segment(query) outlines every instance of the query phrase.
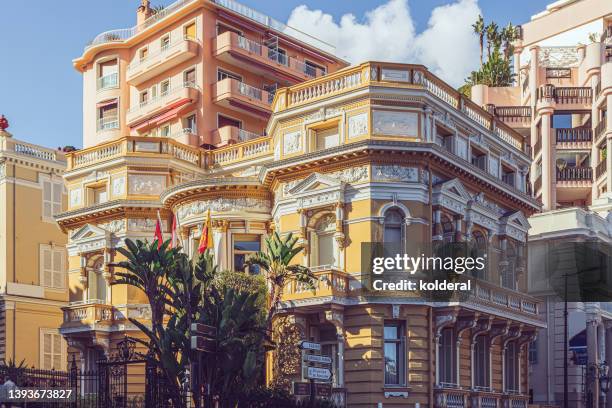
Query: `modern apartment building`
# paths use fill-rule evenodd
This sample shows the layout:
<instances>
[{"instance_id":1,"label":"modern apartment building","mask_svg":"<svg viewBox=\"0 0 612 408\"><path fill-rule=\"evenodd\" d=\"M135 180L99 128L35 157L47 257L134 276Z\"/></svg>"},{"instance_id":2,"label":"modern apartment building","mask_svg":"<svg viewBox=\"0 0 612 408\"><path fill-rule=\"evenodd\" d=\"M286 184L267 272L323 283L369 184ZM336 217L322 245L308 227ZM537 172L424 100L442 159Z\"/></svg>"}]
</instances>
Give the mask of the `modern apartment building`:
<instances>
[{"instance_id":1,"label":"modern apartment building","mask_svg":"<svg viewBox=\"0 0 612 408\"><path fill-rule=\"evenodd\" d=\"M271 112L271 102L277 88L290 85L337 70L347 64L333 55L333 47L232 0L179 0L164 8L152 8L147 0L143 0L137 12L137 25L128 29L113 30L100 34L89 43L81 56L74 60L74 67L83 74L83 147L89 147L126 136L157 136L168 137L190 146L216 146L262 136Z\"/></svg>"},{"instance_id":2,"label":"modern apartment building","mask_svg":"<svg viewBox=\"0 0 612 408\"><path fill-rule=\"evenodd\" d=\"M546 266L540 262L552 244L562 241L595 241L609 243L612 178L612 157L608 154L612 147L612 41L612 3L604 0L568 0L555 2L520 26L520 39L515 43L514 70L517 75L515 86L492 88L477 86L473 88L473 100L520 133L530 138L533 158L530 175L533 195L542 203L544 213L530 218L530 257L531 291L544 299L541 316L546 319L548 327L534 344L531 354L532 358L533 398L535 402L563 404L565 383L568 382L569 407L612 406L612 399L600 394L598 377L603 373L602 363L610 361L610 322L609 305L597 302L573 302L569 303L568 338L574 350L565 355L565 338L564 304L558 297L538 284ZM577 344L588 351L588 361L576 357ZM563 364L565 357L570 361L566 377Z\"/></svg>"},{"instance_id":3,"label":"modern apartment building","mask_svg":"<svg viewBox=\"0 0 612 408\"><path fill-rule=\"evenodd\" d=\"M205 169L213 167L212 155L204 155L204 151L234 153L220 148L239 142L256 141L246 146L250 154L267 153L267 139L263 139L276 89L333 72L348 64L333 55L333 47L232 0L179 0L162 9L150 7L149 1L143 0L137 11L137 25L132 28L109 31L99 35L87 45L82 55L73 61L75 68L83 74L83 142L85 149L69 156L69 169L65 176L69 197L69 210L57 218L63 230L69 234L68 253L70 269L70 301L61 330L84 369L94 369L96 361L108 352L114 340L137 330L127 320L128 316L147 319L147 306L142 294L125 287L110 287L114 272L107 265L116 258L115 248L126 238L151 238L157 211L161 211L167 233L169 210L160 202L160 195L173 186L206 176Z\"/></svg>"},{"instance_id":4,"label":"modern apartment building","mask_svg":"<svg viewBox=\"0 0 612 408\"><path fill-rule=\"evenodd\" d=\"M58 329L63 319L62 307L67 305L69 296L67 275L66 238L55 222L54 217L65 209L67 199L62 177L66 167L66 160L63 152L38 146L15 139L4 128L0 126L0 361L24 362L27 366L43 369L66 369L67 346Z\"/></svg>"},{"instance_id":5,"label":"modern apartment building","mask_svg":"<svg viewBox=\"0 0 612 408\"><path fill-rule=\"evenodd\" d=\"M273 112L262 137L210 149L188 145L169 137L128 135L69 154L66 180L70 198L69 210L56 219L68 233L71 299L61 330L86 367L109 350L124 333L138 333L125 317L146 320L149 312L142 295L124 287L108 286L114 275L107 263L118 259L116 251L125 238L152 238L156 210L160 209L165 232L173 214L178 217L187 252L195 253L202 223L209 209L212 217L214 253L221 269L243 269L246 256L262 248L262 240L272 231L297 234L306 249L297 261L313 269L318 279L314 292L293 282L284 289L282 309L275 322L280 350L267 360L267 380L289 384L303 379L296 340L316 340L333 362L333 397L341 406L356 407L452 406L456 407L527 406L529 386L527 348L538 330L545 325L539 313L540 301L526 294L527 283L525 247L529 225L525 219L539 210L539 204L527 194L528 140L440 80L420 65L368 62L278 90L269 109ZM360 261L362 241L399 241L409 244L468 241L490 260L487 272L474 279L474 296L466 301L429 302L418 296L366 291Z\"/></svg>"}]
</instances>

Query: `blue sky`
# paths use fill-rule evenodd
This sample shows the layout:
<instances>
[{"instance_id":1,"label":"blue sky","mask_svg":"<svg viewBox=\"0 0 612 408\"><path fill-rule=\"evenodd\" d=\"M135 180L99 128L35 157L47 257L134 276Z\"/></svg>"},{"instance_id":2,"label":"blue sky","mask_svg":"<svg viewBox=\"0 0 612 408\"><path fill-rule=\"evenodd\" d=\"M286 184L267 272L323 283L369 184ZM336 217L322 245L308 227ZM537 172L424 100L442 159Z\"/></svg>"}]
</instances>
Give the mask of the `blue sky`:
<instances>
[{"instance_id":1,"label":"blue sky","mask_svg":"<svg viewBox=\"0 0 612 408\"><path fill-rule=\"evenodd\" d=\"M4 39L0 61L0 114L6 115L10 123L9 131L18 139L51 147L70 145L82 147L82 91L80 74L72 68L71 60L81 54L84 44L98 33L111 29L129 27L135 24L135 11L139 0L110 0L98 1L64 0L56 1L32 0L4 2L0 27L0 38ZM389 2L389 0L286 0L280 1L242 0L241 2L282 21L287 21L296 7L306 3L310 17L317 17L312 11L319 9L332 16L336 24L342 15L352 13L355 20L348 26L368 29L365 13ZM504 26L509 21L518 24L528 21L530 16L543 9L550 0L516 0L510 1L488 0L459 0L480 8L486 20L493 20ZM409 13L416 39L428 26L432 12L437 7L456 2L449 0L407 0ZM431 31L428 40L422 35L419 55L426 61L431 60L432 41L438 41L435 31ZM304 13L298 13L292 17L303 22L302 30L308 30L313 25L301 17ZM445 60L440 60L439 75L452 83L452 78L445 78ZM172 0L152 0L153 4L170 4ZM397 52L406 60L417 54ZM472 54L478 41L474 35L470 49ZM387 53L384 59L403 59ZM463 74L453 72L455 82ZM400 3L406 0L390 0ZM403 24L402 20L397 20L396 24ZM343 23L338 29L346 28ZM339 56L348 57L339 52Z\"/></svg>"}]
</instances>

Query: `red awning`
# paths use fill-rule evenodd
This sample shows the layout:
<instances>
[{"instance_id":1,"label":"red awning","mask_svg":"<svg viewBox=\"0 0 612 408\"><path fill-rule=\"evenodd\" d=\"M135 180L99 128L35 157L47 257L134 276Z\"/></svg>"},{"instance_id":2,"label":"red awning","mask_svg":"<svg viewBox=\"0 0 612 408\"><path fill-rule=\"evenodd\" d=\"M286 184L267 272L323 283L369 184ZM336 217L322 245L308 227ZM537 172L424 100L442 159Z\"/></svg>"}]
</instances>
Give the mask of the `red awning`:
<instances>
[{"instance_id":1,"label":"red awning","mask_svg":"<svg viewBox=\"0 0 612 408\"><path fill-rule=\"evenodd\" d=\"M149 127L158 125L167 121L175 118L183 111L186 106L184 106L192 101L188 98L184 98L168 106L168 109L154 116L136 124L130 127L135 130L141 130Z\"/></svg>"},{"instance_id":2,"label":"red awning","mask_svg":"<svg viewBox=\"0 0 612 408\"><path fill-rule=\"evenodd\" d=\"M118 100L117 98L113 98L113 99L106 100L98 103L96 105L97 108L102 108L110 105L115 104L119 101Z\"/></svg>"}]
</instances>

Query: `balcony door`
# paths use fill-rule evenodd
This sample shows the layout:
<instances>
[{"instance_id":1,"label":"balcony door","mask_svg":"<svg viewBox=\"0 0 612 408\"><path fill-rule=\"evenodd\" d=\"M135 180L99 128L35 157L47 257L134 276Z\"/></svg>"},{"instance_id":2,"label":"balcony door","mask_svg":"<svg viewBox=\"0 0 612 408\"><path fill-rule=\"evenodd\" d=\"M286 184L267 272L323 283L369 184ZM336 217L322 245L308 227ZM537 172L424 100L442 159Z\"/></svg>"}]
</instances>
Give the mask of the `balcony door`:
<instances>
[{"instance_id":1,"label":"balcony door","mask_svg":"<svg viewBox=\"0 0 612 408\"><path fill-rule=\"evenodd\" d=\"M229 126L234 127L240 129L242 128L242 122L238 120L227 117L222 115L218 115L218 128L222 128L226 126Z\"/></svg>"}]
</instances>

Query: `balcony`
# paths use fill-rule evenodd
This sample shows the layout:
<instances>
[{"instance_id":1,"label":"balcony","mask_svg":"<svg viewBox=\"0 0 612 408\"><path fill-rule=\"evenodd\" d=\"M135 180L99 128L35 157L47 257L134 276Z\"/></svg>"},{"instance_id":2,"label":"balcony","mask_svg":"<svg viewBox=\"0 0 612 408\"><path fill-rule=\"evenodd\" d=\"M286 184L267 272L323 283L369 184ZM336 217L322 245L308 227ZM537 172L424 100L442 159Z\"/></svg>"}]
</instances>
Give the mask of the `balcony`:
<instances>
[{"instance_id":1,"label":"balcony","mask_svg":"<svg viewBox=\"0 0 612 408\"><path fill-rule=\"evenodd\" d=\"M604 116L597 125L594 130L595 140L598 141L606 133L607 129L606 117Z\"/></svg>"},{"instance_id":2,"label":"balcony","mask_svg":"<svg viewBox=\"0 0 612 408\"><path fill-rule=\"evenodd\" d=\"M200 90L198 86L191 82L185 82L179 86L162 93L158 96L144 101L129 109L126 116L127 126L133 126L139 122L153 115L161 113L168 109L170 105L177 106L181 105L186 106L197 102L200 94Z\"/></svg>"},{"instance_id":3,"label":"balcony","mask_svg":"<svg viewBox=\"0 0 612 408\"><path fill-rule=\"evenodd\" d=\"M314 273L316 278L314 291L306 285L300 282L293 281L288 283L284 288L282 301L290 301L320 297L347 297L349 289L349 276L345 273L331 266L328 265L310 268Z\"/></svg>"},{"instance_id":4,"label":"balcony","mask_svg":"<svg viewBox=\"0 0 612 408\"><path fill-rule=\"evenodd\" d=\"M486 307L496 309L502 313L507 313L509 312L522 314L538 319L538 311L541 301L527 294L510 289L498 286L486 281L478 280L474 280L475 284L475 289L472 303L482 304Z\"/></svg>"},{"instance_id":5,"label":"balcony","mask_svg":"<svg viewBox=\"0 0 612 408\"><path fill-rule=\"evenodd\" d=\"M601 177L607 173L607 164L606 166L607 161L608 160L604 159L596 166L596 180L597 180Z\"/></svg>"},{"instance_id":6,"label":"balcony","mask_svg":"<svg viewBox=\"0 0 612 408\"><path fill-rule=\"evenodd\" d=\"M182 63L198 55L199 45L195 40L186 37L178 41L173 42L160 48L158 51L151 53L144 59L135 58L129 65L127 69L127 82L133 85L138 85L152 78L161 74L169 69Z\"/></svg>"},{"instance_id":7,"label":"balcony","mask_svg":"<svg viewBox=\"0 0 612 408\"><path fill-rule=\"evenodd\" d=\"M244 142L262 137L262 135L258 134L233 126L224 126L220 128L213 131L212 138L213 144L219 144L223 145L235 143Z\"/></svg>"},{"instance_id":8,"label":"balcony","mask_svg":"<svg viewBox=\"0 0 612 408\"><path fill-rule=\"evenodd\" d=\"M590 108L592 103L592 87L556 87L551 84L541 85L538 89L536 97L538 103L549 103L553 102L559 105L564 105L568 109L574 108L579 109L583 109Z\"/></svg>"},{"instance_id":9,"label":"balcony","mask_svg":"<svg viewBox=\"0 0 612 408\"><path fill-rule=\"evenodd\" d=\"M494 106L494 115L505 123L509 124L514 127L529 127L531 120L531 107L527 106Z\"/></svg>"},{"instance_id":10,"label":"balcony","mask_svg":"<svg viewBox=\"0 0 612 408\"><path fill-rule=\"evenodd\" d=\"M272 156L273 152L271 137L261 137L256 139L242 143L234 144L222 147L208 152L207 164L209 167L228 166L248 160L251 161Z\"/></svg>"},{"instance_id":11,"label":"balcony","mask_svg":"<svg viewBox=\"0 0 612 408\"><path fill-rule=\"evenodd\" d=\"M114 313L113 306L104 303L98 300L93 300L88 302L75 304L62 308L64 312L64 321L62 325L62 329L72 329L81 328L85 326L89 329L93 329L97 326L109 326L113 324L114 320Z\"/></svg>"},{"instance_id":12,"label":"balcony","mask_svg":"<svg viewBox=\"0 0 612 408\"><path fill-rule=\"evenodd\" d=\"M109 89L116 88L120 85L118 79L119 75L116 71L115 73L108 74L97 79L97 90L99 91Z\"/></svg>"},{"instance_id":13,"label":"balcony","mask_svg":"<svg viewBox=\"0 0 612 408\"><path fill-rule=\"evenodd\" d=\"M560 148L581 149L579 148L590 149L592 140L592 129L588 128L559 128L555 130L557 147Z\"/></svg>"},{"instance_id":14,"label":"balcony","mask_svg":"<svg viewBox=\"0 0 612 408\"><path fill-rule=\"evenodd\" d=\"M592 183L592 173L593 175L592 167L566 167L565 169L556 169L556 179L558 187L586 188L589 189ZM563 199L560 191L558 194L559 200Z\"/></svg>"},{"instance_id":15,"label":"balcony","mask_svg":"<svg viewBox=\"0 0 612 408\"><path fill-rule=\"evenodd\" d=\"M294 81L298 82L325 75L325 71L318 69L306 64L302 61L287 56L265 46L233 32L226 32L216 37L214 41L213 48L216 57L231 64L238 65L244 64L245 60L252 64L249 68L253 70L254 72L269 78L283 77L290 76Z\"/></svg>"},{"instance_id":16,"label":"balcony","mask_svg":"<svg viewBox=\"0 0 612 408\"><path fill-rule=\"evenodd\" d=\"M445 389L438 389L434 390L435 396L435 407L438 408L446 407L459 408L468 408L468 401L470 393L468 390L458 389Z\"/></svg>"},{"instance_id":17,"label":"balcony","mask_svg":"<svg viewBox=\"0 0 612 408\"><path fill-rule=\"evenodd\" d=\"M231 78L227 78L213 84L213 102L231 109L238 109L247 114L258 117L269 117L271 110L271 105L274 95L264 90L251 86L247 84Z\"/></svg>"}]
</instances>

